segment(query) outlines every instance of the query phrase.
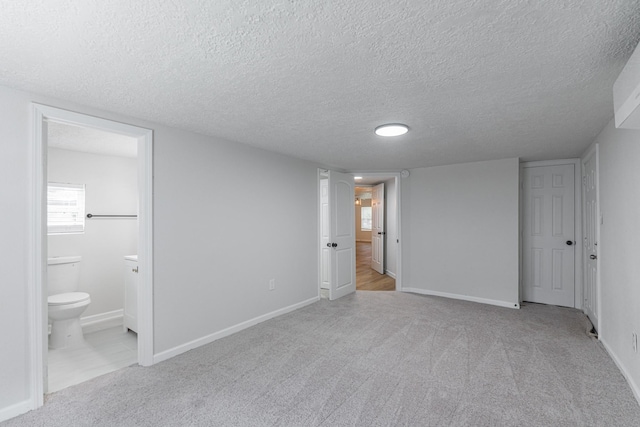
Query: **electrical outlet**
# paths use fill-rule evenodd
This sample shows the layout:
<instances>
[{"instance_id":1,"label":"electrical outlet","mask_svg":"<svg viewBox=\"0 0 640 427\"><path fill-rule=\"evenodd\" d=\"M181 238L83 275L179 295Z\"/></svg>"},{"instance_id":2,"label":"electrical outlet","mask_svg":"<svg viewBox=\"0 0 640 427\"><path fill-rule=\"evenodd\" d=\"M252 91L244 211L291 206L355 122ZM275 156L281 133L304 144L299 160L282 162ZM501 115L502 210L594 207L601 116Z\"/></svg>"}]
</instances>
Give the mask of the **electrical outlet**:
<instances>
[{"instance_id":1,"label":"electrical outlet","mask_svg":"<svg viewBox=\"0 0 640 427\"><path fill-rule=\"evenodd\" d=\"M270 279L269 282L269 290L273 291L274 289L275 291L275 279Z\"/></svg>"},{"instance_id":2,"label":"electrical outlet","mask_svg":"<svg viewBox=\"0 0 640 427\"><path fill-rule=\"evenodd\" d=\"M638 351L637 335L634 331L634 333L632 333L632 345L633 351L637 353Z\"/></svg>"}]
</instances>

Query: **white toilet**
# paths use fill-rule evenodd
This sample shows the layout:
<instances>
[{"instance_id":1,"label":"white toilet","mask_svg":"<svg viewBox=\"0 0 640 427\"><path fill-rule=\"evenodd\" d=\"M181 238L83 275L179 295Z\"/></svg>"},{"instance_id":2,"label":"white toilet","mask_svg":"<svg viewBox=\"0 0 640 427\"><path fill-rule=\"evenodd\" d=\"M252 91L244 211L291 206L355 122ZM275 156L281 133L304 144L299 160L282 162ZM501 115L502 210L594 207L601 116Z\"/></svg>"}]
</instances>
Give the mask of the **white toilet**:
<instances>
[{"instance_id":1,"label":"white toilet","mask_svg":"<svg viewBox=\"0 0 640 427\"><path fill-rule=\"evenodd\" d=\"M82 329L80 323L80 316L86 309L91 302L89 293L77 292L79 288L80 256L68 256L48 258L47 278L48 298L48 316L52 325L49 340L49 348L58 349L84 342Z\"/></svg>"}]
</instances>

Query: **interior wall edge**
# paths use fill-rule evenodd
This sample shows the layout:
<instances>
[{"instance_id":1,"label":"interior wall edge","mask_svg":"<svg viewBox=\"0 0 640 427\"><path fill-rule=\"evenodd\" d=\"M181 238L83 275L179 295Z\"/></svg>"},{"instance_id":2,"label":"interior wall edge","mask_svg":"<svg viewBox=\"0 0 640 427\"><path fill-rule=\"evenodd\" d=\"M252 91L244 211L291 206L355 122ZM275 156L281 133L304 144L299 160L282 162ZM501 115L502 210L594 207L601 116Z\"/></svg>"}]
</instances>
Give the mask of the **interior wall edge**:
<instances>
[{"instance_id":1,"label":"interior wall edge","mask_svg":"<svg viewBox=\"0 0 640 427\"><path fill-rule=\"evenodd\" d=\"M637 196L637 184L640 180L640 169L636 166L640 155L640 130L622 129L615 128L613 118L594 140L597 144L598 194L600 232L597 252L599 281L597 292L597 304L598 330L600 339L622 374L626 377L636 397L640 394L637 389L640 384L640 366L637 352L634 348L632 338L640 332L640 311L635 309L633 303L640 299L640 289L637 285L638 267L637 260L640 255L640 251L634 239L628 237L640 233L640 200Z\"/></svg>"}]
</instances>

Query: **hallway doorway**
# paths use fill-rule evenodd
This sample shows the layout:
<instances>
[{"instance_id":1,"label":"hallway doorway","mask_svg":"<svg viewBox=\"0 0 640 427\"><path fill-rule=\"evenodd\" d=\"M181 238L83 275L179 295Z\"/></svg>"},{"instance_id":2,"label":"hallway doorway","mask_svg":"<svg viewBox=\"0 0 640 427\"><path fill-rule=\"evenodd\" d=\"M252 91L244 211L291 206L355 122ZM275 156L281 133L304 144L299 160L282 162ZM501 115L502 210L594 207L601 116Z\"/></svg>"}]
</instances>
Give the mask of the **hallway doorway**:
<instances>
[{"instance_id":1,"label":"hallway doorway","mask_svg":"<svg viewBox=\"0 0 640 427\"><path fill-rule=\"evenodd\" d=\"M391 174L361 174L354 174L356 198L355 202L356 254L356 290L385 291L392 291L397 289L396 283L398 279L399 269L399 177Z\"/></svg>"},{"instance_id":2,"label":"hallway doorway","mask_svg":"<svg viewBox=\"0 0 640 427\"><path fill-rule=\"evenodd\" d=\"M138 362L136 329L123 328L123 316L136 311L127 308L127 301L136 301L135 296L127 298L125 290L127 256L137 256L139 233L137 216L140 194L138 187L139 166L137 156L138 138L80 125L72 125L51 119L47 121L47 151L46 160L47 196L47 229L41 238L46 241L47 263L47 283L43 285L43 294L47 293L49 309L60 310L60 305L50 305L54 298L57 302L67 291L86 296L88 302L73 322L79 322L80 329L66 336L59 334L66 327L57 322L54 340L54 323L49 317L48 349L46 361L47 381L43 386L48 394L125 367ZM66 274L76 270L75 280L60 281L61 276L70 279Z\"/></svg>"}]
</instances>

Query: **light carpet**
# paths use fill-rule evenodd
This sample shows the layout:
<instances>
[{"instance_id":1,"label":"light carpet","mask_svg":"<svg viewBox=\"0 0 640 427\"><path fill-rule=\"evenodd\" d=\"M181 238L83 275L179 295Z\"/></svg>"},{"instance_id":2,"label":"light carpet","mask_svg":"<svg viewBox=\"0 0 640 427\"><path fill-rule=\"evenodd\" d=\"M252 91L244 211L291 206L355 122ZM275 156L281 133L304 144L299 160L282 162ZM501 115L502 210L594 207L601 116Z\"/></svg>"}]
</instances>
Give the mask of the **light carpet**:
<instances>
[{"instance_id":1,"label":"light carpet","mask_svg":"<svg viewBox=\"0 0 640 427\"><path fill-rule=\"evenodd\" d=\"M135 365L47 396L44 407L2 424L8 426L331 426L352 425L373 426L396 425L421 426L640 426L640 408L623 376L598 341L587 335L588 319L578 310L529 303L519 310L397 292L359 292L339 300L319 302L145 369Z\"/></svg>"}]
</instances>

